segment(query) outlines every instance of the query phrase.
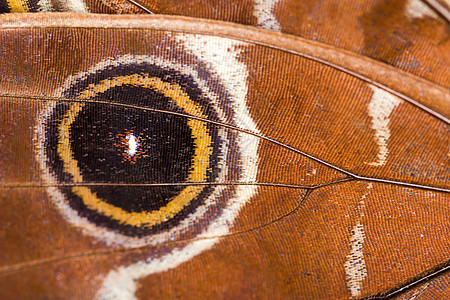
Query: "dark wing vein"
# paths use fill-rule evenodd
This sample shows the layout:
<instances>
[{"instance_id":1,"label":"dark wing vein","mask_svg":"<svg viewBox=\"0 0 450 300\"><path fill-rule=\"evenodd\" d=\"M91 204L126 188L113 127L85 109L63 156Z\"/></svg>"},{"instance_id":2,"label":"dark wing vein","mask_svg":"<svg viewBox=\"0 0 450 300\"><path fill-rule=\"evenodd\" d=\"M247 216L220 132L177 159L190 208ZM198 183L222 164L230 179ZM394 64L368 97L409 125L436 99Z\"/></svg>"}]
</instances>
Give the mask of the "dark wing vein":
<instances>
[{"instance_id":1,"label":"dark wing vein","mask_svg":"<svg viewBox=\"0 0 450 300\"><path fill-rule=\"evenodd\" d=\"M414 188L450 193L450 189L401 181L379 178L367 177L358 175L336 166L330 163L275 139L256 133L250 130L240 128L236 126L220 122L198 117L183 113L145 107L134 105L119 103L113 103L108 101L94 100L85 100L65 98L42 96L12 95L11 94L0 94L0 97L26 99L40 101L59 101L79 103L92 103L108 105L129 108L142 110L179 116L182 117L194 119L204 122L220 126L248 134L269 142L306 157L316 162L342 173L355 179L373 182L384 183Z\"/></svg>"},{"instance_id":2,"label":"dark wing vein","mask_svg":"<svg viewBox=\"0 0 450 300\"><path fill-rule=\"evenodd\" d=\"M134 0L125 0L127 1L133 5L139 8L149 14L156 14L138 1Z\"/></svg>"},{"instance_id":3,"label":"dark wing vein","mask_svg":"<svg viewBox=\"0 0 450 300\"><path fill-rule=\"evenodd\" d=\"M411 289L415 288L429 280L431 280L450 272L450 260L448 260L443 263L431 269L426 271L411 279L405 282L400 284L389 291L361 298L358 300L384 300L391 299L400 295L401 294L411 290Z\"/></svg>"},{"instance_id":4,"label":"dark wing vein","mask_svg":"<svg viewBox=\"0 0 450 300\"><path fill-rule=\"evenodd\" d=\"M103 187L107 186L114 187L149 187L172 186L193 186L197 185L204 186L232 185L235 186L239 185L256 186L264 186L288 188L301 189L306 189L311 190L330 185L343 182L352 181L356 179L348 177L315 185L307 185L305 186L292 184L288 184L265 182L190 182L168 183L98 183L93 182L85 183L73 183L51 184L23 184L21 183L17 184L13 183L5 184L0 184L0 188L36 188L59 187L88 186L99 186Z\"/></svg>"}]
</instances>

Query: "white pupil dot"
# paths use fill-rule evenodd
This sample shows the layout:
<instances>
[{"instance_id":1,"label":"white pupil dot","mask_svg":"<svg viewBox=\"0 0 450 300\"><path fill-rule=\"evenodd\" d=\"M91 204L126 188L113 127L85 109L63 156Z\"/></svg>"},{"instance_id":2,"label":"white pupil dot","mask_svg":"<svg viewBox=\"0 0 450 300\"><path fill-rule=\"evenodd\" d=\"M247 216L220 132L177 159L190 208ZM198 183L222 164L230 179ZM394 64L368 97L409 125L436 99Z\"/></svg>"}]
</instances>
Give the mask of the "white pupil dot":
<instances>
[{"instance_id":1,"label":"white pupil dot","mask_svg":"<svg viewBox=\"0 0 450 300\"><path fill-rule=\"evenodd\" d=\"M138 141L135 136L131 133L126 136L126 137L128 145L128 150L126 150L127 154L131 156L132 157L136 154L138 145Z\"/></svg>"}]
</instances>

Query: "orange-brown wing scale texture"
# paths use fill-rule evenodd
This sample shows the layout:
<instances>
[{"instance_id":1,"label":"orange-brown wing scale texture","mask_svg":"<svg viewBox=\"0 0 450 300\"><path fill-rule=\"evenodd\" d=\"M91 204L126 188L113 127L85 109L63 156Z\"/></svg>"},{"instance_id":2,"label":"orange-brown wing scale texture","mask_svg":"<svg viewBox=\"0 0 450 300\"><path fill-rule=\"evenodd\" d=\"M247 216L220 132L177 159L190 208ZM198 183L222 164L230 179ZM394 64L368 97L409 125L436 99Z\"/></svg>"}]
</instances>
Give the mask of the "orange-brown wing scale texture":
<instances>
[{"instance_id":1,"label":"orange-brown wing scale texture","mask_svg":"<svg viewBox=\"0 0 450 300\"><path fill-rule=\"evenodd\" d=\"M254 3L240 2L224 8L220 2L142 3L156 12L218 19L263 27L304 37L313 41L229 24L171 17L93 16L68 15L55 16L2 16L0 27L1 62L0 67L0 194L2 209L0 213L0 286L4 299L43 299L254 298L333 299L365 298L398 292L399 299L448 297L447 272L449 219L449 149L448 36L448 26L440 17L425 15L405 15L406 2L396 9L385 3L324 7L281 1L272 7L276 22L259 25ZM106 11L99 1L96 7L103 13L133 13L137 6L118 1ZM385 30L379 15L388 16L407 31ZM341 25L343 13L351 19ZM381 35L377 40L368 32Z\"/></svg>"},{"instance_id":2,"label":"orange-brown wing scale texture","mask_svg":"<svg viewBox=\"0 0 450 300\"><path fill-rule=\"evenodd\" d=\"M17 8L27 11L69 11L116 14L139 14L151 12L161 14L176 15L219 20L254 26L281 32L324 43L378 60L410 73L423 77L446 87L450 85L449 25L442 16L423 0L405 0L393 2L387 0L367 1L355 0L337 1L261 0L230 1L208 0L194 1L180 0L146 0L134 1L120 0L50 1L45 7L42 3L48 1L35 1L3 0L5 8L12 3L23 3L24 8ZM430 0L445 10L448 19L448 1L440 1ZM4 10L12 11L10 7Z\"/></svg>"},{"instance_id":3,"label":"orange-brown wing scale texture","mask_svg":"<svg viewBox=\"0 0 450 300\"><path fill-rule=\"evenodd\" d=\"M221 20L256 26L272 30L295 35L308 39L318 41L370 57L448 87L450 83L449 27L447 22L443 19L424 2L419 0L391 1L358 1L353 0L343 1L302 1L296 0L276 1L182 1L166 0L152 1L147 0L140 2L158 13L180 15Z\"/></svg>"}]
</instances>

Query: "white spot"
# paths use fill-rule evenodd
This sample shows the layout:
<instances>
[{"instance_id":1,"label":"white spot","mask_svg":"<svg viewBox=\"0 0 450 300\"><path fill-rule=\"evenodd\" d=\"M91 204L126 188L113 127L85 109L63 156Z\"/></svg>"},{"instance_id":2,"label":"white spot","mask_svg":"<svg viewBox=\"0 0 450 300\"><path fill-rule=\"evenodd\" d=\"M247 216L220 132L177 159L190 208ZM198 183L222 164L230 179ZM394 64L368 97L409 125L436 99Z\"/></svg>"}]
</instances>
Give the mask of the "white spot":
<instances>
[{"instance_id":1,"label":"white spot","mask_svg":"<svg viewBox=\"0 0 450 300\"><path fill-rule=\"evenodd\" d=\"M39 2L38 0L38 5L40 13L41 12L47 12L52 11L52 6L49 0L40 0Z\"/></svg>"},{"instance_id":2,"label":"white spot","mask_svg":"<svg viewBox=\"0 0 450 300\"><path fill-rule=\"evenodd\" d=\"M88 10L85 5L83 0L69 0L65 1L60 1L63 6L63 11L82 13L86 13L89 11ZM39 11L44 12L48 12L53 10L53 6L52 5L51 0L40 0L38 1Z\"/></svg>"},{"instance_id":3,"label":"white spot","mask_svg":"<svg viewBox=\"0 0 450 300\"><path fill-rule=\"evenodd\" d=\"M347 285L351 293L352 297L358 297L361 293L362 286L362 282L367 275L366 267L364 257L363 248L363 244L365 236L364 232L364 228L361 222L361 219L364 215L365 204L365 200L369 194L371 189L373 188L373 184L369 183L367 187L368 190L366 192L361 198L359 205L359 219L353 229L353 233L350 241L351 247L351 251L344 266L347 280Z\"/></svg>"},{"instance_id":4,"label":"white spot","mask_svg":"<svg viewBox=\"0 0 450 300\"><path fill-rule=\"evenodd\" d=\"M408 0L407 4L405 8L405 15L412 19L415 18L422 18L426 17L435 18L433 19L438 18L438 15L427 5L422 1L420 0Z\"/></svg>"},{"instance_id":5,"label":"white spot","mask_svg":"<svg viewBox=\"0 0 450 300\"><path fill-rule=\"evenodd\" d=\"M65 3L65 8L69 11L79 13L88 13L88 11L83 1L81 0L67 0Z\"/></svg>"},{"instance_id":6,"label":"white spot","mask_svg":"<svg viewBox=\"0 0 450 300\"><path fill-rule=\"evenodd\" d=\"M376 162L365 163L372 166L383 166L385 163L389 152L388 149L388 144L390 137L390 131L389 126L391 113L401 102L399 98L381 89L374 86L370 86L374 93L373 94L372 99L368 107L369 111L368 113L372 120L372 127L375 131L375 135L379 148Z\"/></svg>"},{"instance_id":7,"label":"white spot","mask_svg":"<svg viewBox=\"0 0 450 300\"><path fill-rule=\"evenodd\" d=\"M359 222L354 226L353 230L353 234L351 238L351 253L347 256L347 260L344 266L346 274L347 281L347 285L351 293L352 297L358 297L361 293L362 281L367 275L366 267L364 259L363 250L363 243L365 238L363 225Z\"/></svg>"},{"instance_id":8,"label":"white spot","mask_svg":"<svg viewBox=\"0 0 450 300\"><path fill-rule=\"evenodd\" d=\"M127 154L131 156L132 157L136 154L138 146L139 146L138 141L135 136L131 133L127 135L126 138L128 142L128 150L126 150Z\"/></svg>"},{"instance_id":9,"label":"white spot","mask_svg":"<svg viewBox=\"0 0 450 300\"><path fill-rule=\"evenodd\" d=\"M363 209L364 207L364 201L367 197L370 192L370 191L373 187L373 183L368 183L367 189L369 190L362 196L362 201L361 199L360 203ZM361 216L364 216L364 212L365 211L361 210Z\"/></svg>"},{"instance_id":10,"label":"white spot","mask_svg":"<svg viewBox=\"0 0 450 300\"><path fill-rule=\"evenodd\" d=\"M275 6L279 0L255 0L254 14L257 19L258 26L265 29L281 32L281 26L278 21L274 13Z\"/></svg>"}]
</instances>

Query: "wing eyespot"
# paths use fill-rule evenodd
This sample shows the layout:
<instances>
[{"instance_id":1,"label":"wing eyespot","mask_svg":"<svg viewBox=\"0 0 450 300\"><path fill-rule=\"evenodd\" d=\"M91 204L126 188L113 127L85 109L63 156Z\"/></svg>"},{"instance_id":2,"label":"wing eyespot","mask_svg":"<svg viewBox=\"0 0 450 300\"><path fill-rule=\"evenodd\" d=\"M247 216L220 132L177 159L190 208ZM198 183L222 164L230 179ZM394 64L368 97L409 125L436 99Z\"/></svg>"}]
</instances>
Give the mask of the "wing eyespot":
<instances>
[{"instance_id":1,"label":"wing eyespot","mask_svg":"<svg viewBox=\"0 0 450 300\"><path fill-rule=\"evenodd\" d=\"M68 78L66 85L55 93L62 100L51 103L43 113L37 126L38 158L45 180L53 185L48 191L56 205L68 220L88 233L111 244L118 244L128 247L145 244L156 244L175 237L180 239L197 235L222 213L233 199L238 187L204 184L200 183L236 182L246 179L242 172L242 151L240 147L242 136L237 132L214 123L237 119L233 103L218 100L224 93L225 87L217 85L217 79L210 85L205 78L216 78L215 73L199 76L199 71L194 68L151 56L134 56L128 55L101 62L90 70Z\"/></svg>"}]
</instances>

